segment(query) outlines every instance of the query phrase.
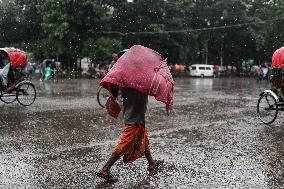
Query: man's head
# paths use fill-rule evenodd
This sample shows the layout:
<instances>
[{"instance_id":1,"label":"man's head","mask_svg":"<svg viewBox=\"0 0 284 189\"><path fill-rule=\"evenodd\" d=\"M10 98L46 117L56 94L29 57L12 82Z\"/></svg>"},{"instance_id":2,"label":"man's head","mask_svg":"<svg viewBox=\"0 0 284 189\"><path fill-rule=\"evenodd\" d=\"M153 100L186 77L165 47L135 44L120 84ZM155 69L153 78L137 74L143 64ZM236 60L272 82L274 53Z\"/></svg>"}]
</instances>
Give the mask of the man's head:
<instances>
[{"instance_id":1,"label":"man's head","mask_svg":"<svg viewBox=\"0 0 284 189\"><path fill-rule=\"evenodd\" d=\"M112 59L115 61L119 60L118 59L118 55L116 53L112 53Z\"/></svg>"},{"instance_id":2,"label":"man's head","mask_svg":"<svg viewBox=\"0 0 284 189\"><path fill-rule=\"evenodd\" d=\"M129 50L130 49L125 49L118 52L118 58L120 58L123 54Z\"/></svg>"}]
</instances>

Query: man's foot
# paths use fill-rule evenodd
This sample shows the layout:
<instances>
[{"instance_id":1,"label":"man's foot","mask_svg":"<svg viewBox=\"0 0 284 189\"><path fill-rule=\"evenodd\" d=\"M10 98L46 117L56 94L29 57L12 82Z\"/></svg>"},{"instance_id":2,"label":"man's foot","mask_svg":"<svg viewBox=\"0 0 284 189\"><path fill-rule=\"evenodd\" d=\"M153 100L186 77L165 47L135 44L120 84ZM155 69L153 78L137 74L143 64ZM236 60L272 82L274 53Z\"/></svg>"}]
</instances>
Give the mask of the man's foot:
<instances>
[{"instance_id":1,"label":"man's foot","mask_svg":"<svg viewBox=\"0 0 284 189\"><path fill-rule=\"evenodd\" d=\"M106 173L99 172L98 171L97 176L104 179L108 182L117 182L118 180L118 179L108 172Z\"/></svg>"},{"instance_id":2,"label":"man's foot","mask_svg":"<svg viewBox=\"0 0 284 189\"><path fill-rule=\"evenodd\" d=\"M161 164L162 165L164 162L164 160L154 160L153 163L152 162L149 166L149 171L153 171L157 170L158 166L159 168Z\"/></svg>"}]
</instances>

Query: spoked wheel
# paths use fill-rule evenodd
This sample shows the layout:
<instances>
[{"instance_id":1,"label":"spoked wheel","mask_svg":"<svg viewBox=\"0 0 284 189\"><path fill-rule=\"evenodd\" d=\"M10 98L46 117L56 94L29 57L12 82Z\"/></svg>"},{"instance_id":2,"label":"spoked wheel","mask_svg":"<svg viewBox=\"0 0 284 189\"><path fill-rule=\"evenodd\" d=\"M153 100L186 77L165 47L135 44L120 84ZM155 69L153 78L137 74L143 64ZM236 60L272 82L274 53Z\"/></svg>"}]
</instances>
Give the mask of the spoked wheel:
<instances>
[{"instance_id":1,"label":"spoked wheel","mask_svg":"<svg viewBox=\"0 0 284 189\"><path fill-rule=\"evenodd\" d=\"M105 108L105 105L109 96L109 94L108 90L102 87L100 87L99 91L97 93L97 100L99 105L103 108Z\"/></svg>"},{"instance_id":2,"label":"spoked wheel","mask_svg":"<svg viewBox=\"0 0 284 189\"><path fill-rule=\"evenodd\" d=\"M5 103L8 104L9 104L15 101L16 99L16 91L12 91L11 93L1 92L0 93L0 100Z\"/></svg>"},{"instance_id":3,"label":"spoked wheel","mask_svg":"<svg viewBox=\"0 0 284 189\"><path fill-rule=\"evenodd\" d=\"M16 98L16 91L12 91L9 93L2 91L0 91L0 100L6 104L11 104L9 103L15 102Z\"/></svg>"},{"instance_id":4,"label":"spoked wheel","mask_svg":"<svg viewBox=\"0 0 284 189\"><path fill-rule=\"evenodd\" d=\"M276 99L270 94L269 93L265 93L260 96L260 97L257 104L257 113L259 118L262 122L266 124L270 124L274 122L277 117L278 111L278 107Z\"/></svg>"},{"instance_id":5,"label":"spoked wheel","mask_svg":"<svg viewBox=\"0 0 284 189\"><path fill-rule=\"evenodd\" d=\"M34 85L31 83L30 83L26 82L28 83L23 83L18 86L16 92L16 96L18 103L24 106L28 106L32 104L35 100L36 96L36 91Z\"/></svg>"}]
</instances>

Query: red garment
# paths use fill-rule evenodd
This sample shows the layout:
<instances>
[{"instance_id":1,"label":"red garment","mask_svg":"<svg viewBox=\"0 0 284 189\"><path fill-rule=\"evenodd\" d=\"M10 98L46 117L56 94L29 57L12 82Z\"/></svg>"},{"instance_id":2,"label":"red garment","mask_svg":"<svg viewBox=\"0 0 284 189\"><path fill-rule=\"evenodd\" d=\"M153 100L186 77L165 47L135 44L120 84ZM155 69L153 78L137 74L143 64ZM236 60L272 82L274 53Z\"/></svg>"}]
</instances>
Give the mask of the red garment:
<instances>
[{"instance_id":1,"label":"red garment","mask_svg":"<svg viewBox=\"0 0 284 189\"><path fill-rule=\"evenodd\" d=\"M272 60L272 68L284 68L284 47L282 47L278 49L273 53Z\"/></svg>"},{"instance_id":2,"label":"red garment","mask_svg":"<svg viewBox=\"0 0 284 189\"><path fill-rule=\"evenodd\" d=\"M27 62L27 56L25 52L19 49L13 48L1 48L0 50L1 50L7 53L9 57L11 63L11 67L18 68L24 68L26 66Z\"/></svg>"},{"instance_id":3,"label":"red garment","mask_svg":"<svg viewBox=\"0 0 284 189\"><path fill-rule=\"evenodd\" d=\"M118 104L115 100L115 97L111 96L110 96L107 101L105 106L109 115L117 119L119 114L121 110L120 106Z\"/></svg>"},{"instance_id":4,"label":"red garment","mask_svg":"<svg viewBox=\"0 0 284 189\"><path fill-rule=\"evenodd\" d=\"M174 82L171 74L168 67L165 59L158 53L151 49L138 45L134 45L136 46L131 47L127 52L123 54L109 71L105 77L100 82L101 86L107 89L111 92L111 83L123 87L128 88L132 88L142 93L149 95L154 96L156 100L160 101L166 104L166 111L169 116L171 107L173 103Z\"/></svg>"},{"instance_id":5,"label":"red garment","mask_svg":"<svg viewBox=\"0 0 284 189\"><path fill-rule=\"evenodd\" d=\"M137 159L145 155L145 153L151 154L150 153L150 148L148 134L147 129L146 129L144 124L134 125L129 124L125 124L124 130L121 138L119 142L115 148L113 150L113 155L118 156L123 156L123 162L126 163L131 163L133 162Z\"/></svg>"}]
</instances>

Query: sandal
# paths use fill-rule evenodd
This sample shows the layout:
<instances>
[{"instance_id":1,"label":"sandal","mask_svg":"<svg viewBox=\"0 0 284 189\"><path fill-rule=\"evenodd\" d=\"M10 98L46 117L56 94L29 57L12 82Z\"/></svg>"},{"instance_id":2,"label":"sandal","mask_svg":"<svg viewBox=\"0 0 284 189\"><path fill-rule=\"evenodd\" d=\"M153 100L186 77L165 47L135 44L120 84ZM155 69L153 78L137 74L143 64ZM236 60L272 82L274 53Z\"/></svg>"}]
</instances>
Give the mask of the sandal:
<instances>
[{"instance_id":1,"label":"sandal","mask_svg":"<svg viewBox=\"0 0 284 189\"><path fill-rule=\"evenodd\" d=\"M156 160L154 164L151 166L149 166L149 171L154 171L164 163L164 160Z\"/></svg>"},{"instance_id":2,"label":"sandal","mask_svg":"<svg viewBox=\"0 0 284 189\"><path fill-rule=\"evenodd\" d=\"M116 182L119 180L111 174L109 173L104 174L100 172L99 171L96 175L99 177L104 179L108 182Z\"/></svg>"}]
</instances>

